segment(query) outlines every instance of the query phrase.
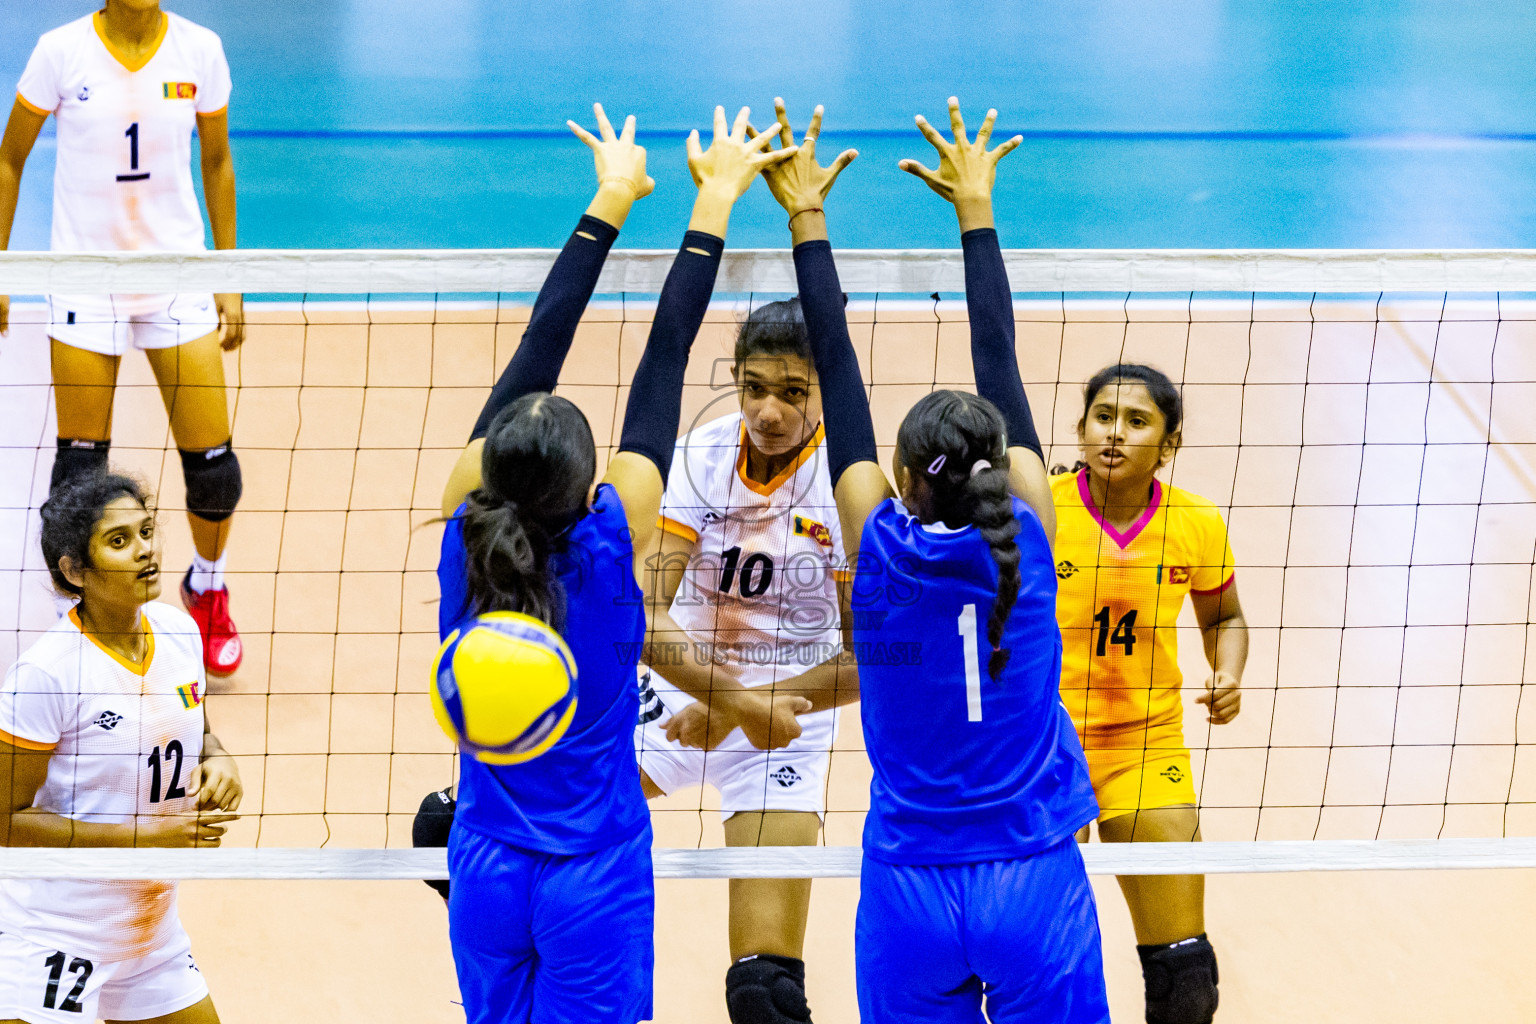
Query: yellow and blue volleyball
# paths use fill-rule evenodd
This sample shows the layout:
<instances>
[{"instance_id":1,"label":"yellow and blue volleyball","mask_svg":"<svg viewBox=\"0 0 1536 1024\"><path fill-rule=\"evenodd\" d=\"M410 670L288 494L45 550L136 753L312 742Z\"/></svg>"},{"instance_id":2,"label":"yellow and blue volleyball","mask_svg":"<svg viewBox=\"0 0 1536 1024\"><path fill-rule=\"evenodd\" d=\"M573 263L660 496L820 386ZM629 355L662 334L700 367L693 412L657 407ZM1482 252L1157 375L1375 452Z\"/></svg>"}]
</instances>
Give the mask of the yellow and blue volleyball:
<instances>
[{"instance_id":1,"label":"yellow and blue volleyball","mask_svg":"<svg viewBox=\"0 0 1536 1024\"><path fill-rule=\"evenodd\" d=\"M536 758L550 749L568 729L577 707L577 664L559 634L539 620L521 613L500 611L483 614L448 636L433 663L431 695L434 713L445 733L466 753L490 764L517 764Z\"/></svg>"}]
</instances>

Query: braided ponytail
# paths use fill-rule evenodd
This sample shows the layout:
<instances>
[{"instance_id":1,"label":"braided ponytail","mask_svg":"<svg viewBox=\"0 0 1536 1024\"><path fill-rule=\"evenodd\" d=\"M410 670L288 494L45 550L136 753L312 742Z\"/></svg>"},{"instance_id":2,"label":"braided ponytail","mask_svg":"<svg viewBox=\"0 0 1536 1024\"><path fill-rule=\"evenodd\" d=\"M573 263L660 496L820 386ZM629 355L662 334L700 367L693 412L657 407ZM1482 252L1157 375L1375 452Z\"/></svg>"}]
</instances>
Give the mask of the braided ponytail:
<instances>
[{"instance_id":1,"label":"braided ponytail","mask_svg":"<svg viewBox=\"0 0 1536 1024\"><path fill-rule=\"evenodd\" d=\"M1020 528L1014 514L1008 483L1009 456L1005 425L1001 413L991 402L967 392L943 390L931 393L915 405L904 420L898 435L898 451L907 470L925 480L931 500L923 518L957 529L974 524L987 542L998 569L998 587L988 621L987 634L992 649L988 662L989 675L997 681L1009 661L1010 651L1002 645L1005 627L1021 588L1020 553L1015 540Z\"/></svg>"}]
</instances>

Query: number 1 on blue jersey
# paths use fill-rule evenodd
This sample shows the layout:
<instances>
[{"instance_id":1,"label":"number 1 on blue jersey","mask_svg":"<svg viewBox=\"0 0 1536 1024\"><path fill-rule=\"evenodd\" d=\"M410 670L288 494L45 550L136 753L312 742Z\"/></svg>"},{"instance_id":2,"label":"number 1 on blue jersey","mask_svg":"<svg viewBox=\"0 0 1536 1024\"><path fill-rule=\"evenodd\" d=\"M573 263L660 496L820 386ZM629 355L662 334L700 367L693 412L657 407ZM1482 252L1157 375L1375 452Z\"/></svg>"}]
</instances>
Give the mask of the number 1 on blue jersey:
<instances>
[{"instance_id":1,"label":"number 1 on blue jersey","mask_svg":"<svg viewBox=\"0 0 1536 1024\"><path fill-rule=\"evenodd\" d=\"M981 692L976 617L976 606L972 604L965 604L958 618L958 633L962 639L966 685L966 694L969 722L977 722L982 720Z\"/></svg>"}]
</instances>

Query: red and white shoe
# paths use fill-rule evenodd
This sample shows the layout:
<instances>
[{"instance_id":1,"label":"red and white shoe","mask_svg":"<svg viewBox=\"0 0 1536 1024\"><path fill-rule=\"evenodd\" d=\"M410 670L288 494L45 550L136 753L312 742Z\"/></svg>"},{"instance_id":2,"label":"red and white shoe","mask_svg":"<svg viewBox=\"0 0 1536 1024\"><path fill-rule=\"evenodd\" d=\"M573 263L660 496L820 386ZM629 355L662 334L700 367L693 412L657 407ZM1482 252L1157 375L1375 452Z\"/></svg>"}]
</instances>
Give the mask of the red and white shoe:
<instances>
[{"instance_id":1,"label":"red and white shoe","mask_svg":"<svg viewBox=\"0 0 1536 1024\"><path fill-rule=\"evenodd\" d=\"M181 596L187 611L198 625L203 639L205 669L210 676L224 677L233 674L239 667L243 657L243 644L229 612L229 595L227 587L199 593L190 589L190 570L181 585Z\"/></svg>"}]
</instances>

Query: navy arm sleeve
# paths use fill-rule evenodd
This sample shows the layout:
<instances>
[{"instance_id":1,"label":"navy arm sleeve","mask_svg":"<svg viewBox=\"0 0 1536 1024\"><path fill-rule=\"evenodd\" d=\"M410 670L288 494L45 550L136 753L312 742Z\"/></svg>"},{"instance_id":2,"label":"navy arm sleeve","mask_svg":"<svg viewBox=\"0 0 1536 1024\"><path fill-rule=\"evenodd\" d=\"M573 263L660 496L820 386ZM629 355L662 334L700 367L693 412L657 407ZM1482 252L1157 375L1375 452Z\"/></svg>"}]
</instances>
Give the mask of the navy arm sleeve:
<instances>
[{"instance_id":1,"label":"navy arm sleeve","mask_svg":"<svg viewBox=\"0 0 1536 1024\"><path fill-rule=\"evenodd\" d=\"M860 370L848 330L844 301L830 244L826 239L801 242L793 251L802 308L822 396L829 471L834 487L847 467L862 461L877 461L874 429Z\"/></svg>"},{"instance_id":2,"label":"navy arm sleeve","mask_svg":"<svg viewBox=\"0 0 1536 1024\"><path fill-rule=\"evenodd\" d=\"M1009 445L1029 448L1043 458L1043 449L1036 430L1021 379L1015 345L1015 329L1011 292L996 231L990 227L965 232L962 236L967 303L971 337L971 352L978 393L998 407L1004 417Z\"/></svg>"},{"instance_id":3,"label":"navy arm sleeve","mask_svg":"<svg viewBox=\"0 0 1536 1024\"><path fill-rule=\"evenodd\" d=\"M690 351L708 306L723 252L724 240L711 234L689 230L686 235L663 286L646 347L634 375L626 407L619 450L643 455L656 465L664 481L668 475L678 433L683 382Z\"/></svg>"},{"instance_id":4,"label":"navy arm sleeve","mask_svg":"<svg viewBox=\"0 0 1536 1024\"><path fill-rule=\"evenodd\" d=\"M541 289L520 345L493 388L473 428L471 440L485 437L496 414L525 394L554 390L578 325L593 292L606 258L619 230L594 217L584 215L554 263Z\"/></svg>"}]
</instances>

